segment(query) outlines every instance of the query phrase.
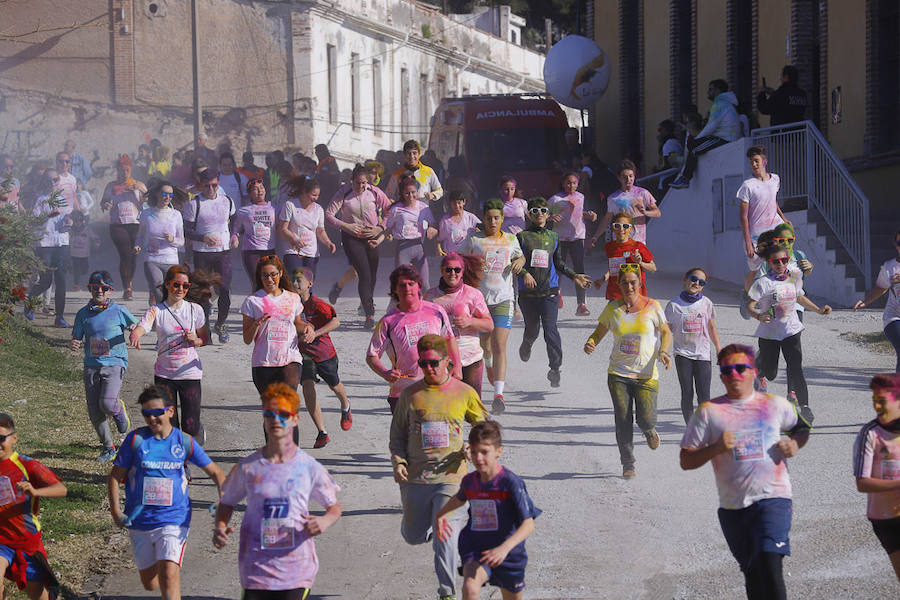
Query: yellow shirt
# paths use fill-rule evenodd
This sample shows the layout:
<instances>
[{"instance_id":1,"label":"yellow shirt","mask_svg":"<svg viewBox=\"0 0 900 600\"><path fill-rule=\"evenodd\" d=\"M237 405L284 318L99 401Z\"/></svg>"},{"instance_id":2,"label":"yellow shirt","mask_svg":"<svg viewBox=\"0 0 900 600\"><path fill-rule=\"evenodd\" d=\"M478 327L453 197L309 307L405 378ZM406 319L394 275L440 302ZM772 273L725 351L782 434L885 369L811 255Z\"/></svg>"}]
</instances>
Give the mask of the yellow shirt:
<instances>
[{"instance_id":1,"label":"yellow shirt","mask_svg":"<svg viewBox=\"0 0 900 600\"><path fill-rule=\"evenodd\" d=\"M605 327L615 338L610 356L608 372L622 377L657 380L658 374L655 360L661 340L660 329L665 323L665 317L660 305L656 300L648 298L646 304L639 312L627 313L622 299L609 302L598 319L599 325L589 339L596 342L599 335L600 326Z\"/></svg>"}]
</instances>

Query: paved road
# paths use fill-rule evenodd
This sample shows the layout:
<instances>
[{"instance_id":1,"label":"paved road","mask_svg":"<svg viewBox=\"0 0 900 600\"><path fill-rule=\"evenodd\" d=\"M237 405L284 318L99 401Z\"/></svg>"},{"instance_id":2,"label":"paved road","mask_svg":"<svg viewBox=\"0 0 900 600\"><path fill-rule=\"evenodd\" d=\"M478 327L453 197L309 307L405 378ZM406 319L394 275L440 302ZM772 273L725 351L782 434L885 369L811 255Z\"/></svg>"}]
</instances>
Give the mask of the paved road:
<instances>
[{"instance_id":1,"label":"paved road","mask_svg":"<svg viewBox=\"0 0 900 600\"><path fill-rule=\"evenodd\" d=\"M515 356L523 328L517 323L509 341L508 409L501 419L505 433L504 464L523 477L536 504L544 510L528 543L530 559L526 597L537 599L592 598L737 598L743 595L742 577L724 542L716 519L716 495L711 466L687 474L678 468L677 453L683 429L675 371L662 373L659 400L660 449L636 448L638 478L627 482L621 479L605 373L610 344L608 338L590 358L580 351L595 319L575 317L571 287L568 294L561 321L565 354L562 388L551 390L546 379L546 354L539 342L527 366ZM900 595L888 561L865 519L865 498L856 491L851 472L851 447L858 428L873 416L866 382L870 376L893 366L893 357L874 353L841 339L841 333L880 330L880 314L837 312L828 318L809 314L804 339L806 370L817 427L808 446L790 463L795 494L792 556L784 563L789 596L812 598L888 598ZM385 400L387 386L370 373L363 360L369 335L356 315L357 299L348 293L336 305L344 324L333 336L340 355L341 373L353 403L355 422L351 432L340 431L338 404L324 386L319 388L332 441L325 449L311 450L315 432L309 420L301 421L303 448L322 462L341 486L342 519L316 542L321 566L312 598L426 599L436 597L430 546L408 547L399 536L399 493L392 479L387 448L389 414ZM249 350L236 334L229 345L204 347L204 420L209 436L208 451L226 469L263 443L259 405L250 377ZM210 544L211 520L205 509L215 490L207 480L198 479L190 486L196 509L183 570L183 592L187 598L239 598L235 544L217 553ZM734 287L713 282L706 291L718 306L722 341L752 343L753 324L738 317ZM159 597L142 590L133 564L114 571L97 589L105 598L142 598ZM131 387L152 377L152 350L133 351L128 378ZM681 288L676 277L657 274L648 278L651 295L664 302ZM324 260L318 290L323 296L346 263L336 258ZM378 308L384 309L389 260L384 261L379 284ZM595 316L606 302L593 294L588 303ZM238 330L237 309L245 294L237 292L231 321ZM128 303L136 315L146 304L144 298ZM772 391L784 393L783 371ZM484 591L482 597L499 598L498 590ZM724 392L720 382L713 382L714 395ZM596 259L589 271L603 272Z\"/></svg>"}]
</instances>

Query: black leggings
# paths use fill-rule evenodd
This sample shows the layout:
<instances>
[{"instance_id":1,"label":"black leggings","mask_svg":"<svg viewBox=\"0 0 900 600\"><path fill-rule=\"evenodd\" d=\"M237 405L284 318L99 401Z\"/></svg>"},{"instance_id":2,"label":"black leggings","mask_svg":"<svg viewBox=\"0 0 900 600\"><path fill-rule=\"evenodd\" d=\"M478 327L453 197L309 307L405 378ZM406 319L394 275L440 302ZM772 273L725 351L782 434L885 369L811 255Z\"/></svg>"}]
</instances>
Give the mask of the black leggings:
<instances>
[{"instance_id":1,"label":"black leggings","mask_svg":"<svg viewBox=\"0 0 900 600\"><path fill-rule=\"evenodd\" d=\"M241 253L243 266L251 285L251 289L254 287L256 267L260 259L265 256L274 254L275 250L243 250Z\"/></svg>"},{"instance_id":2,"label":"black leggings","mask_svg":"<svg viewBox=\"0 0 900 600\"><path fill-rule=\"evenodd\" d=\"M783 574L783 555L769 552L760 552L753 561L748 569L744 574L745 580L745 587L748 600L786 600L786 592Z\"/></svg>"},{"instance_id":3,"label":"black leggings","mask_svg":"<svg viewBox=\"0 0 900 600\"><path fill-rule=\"evenodd\" d=\"M132 282L136 265L136 256L134 252L139 225L137 224L110 224L110 236L120 258L119 269L123 289L128 290L132 289Z\"/></svg>"},{"instance_id":4,"label":"black leggings","mask_svg":"<svg viewBox=\"0 0 900 600\"><path fill-rule=\"evenodd\" d=\"M689 422L694 410L693 400L695 388L697 397L697 405L710 400L711 364L709 360L695 360L679 355L675 355L675 365L681 389L681 407L685 424Z\"/></svg>"},{"instance_id":5,"label":"black leggings","mask_svg":"<svg viewBox=\"0 0 900 600\"><path fill-rule=\"evenodd\" d=\"M798 402L802 407L808 405L808 389L802 369L801 331L782 340L775 340L759 338L759 355L756 361L756 365L760 375L773 382L778 372L779 350L784 357L786 364L788 394L795 391Z\"/></svg>"},{"instance_id":6,"label":"black leggings","mask_svg":"<svg viewBox=\"0 0 900 600\"><path fill-rule=\"evenodd\" d=\"M295 362L291 362L286 365L278 367L270 367L262 366L252 367L252 381L261 397L270 384L277 382L281 382L286 384L296 391L300 383L300 379L302 371L301 363ZM294 427L293 436L294 442L299 445L299 427Z\"/></svg>"},{"instance_id":7,"label":"black leggings","mask_svg":"<svg viewBox=\"0 0 900 600\"><path fill-rule=\"evenodd\" d=\"M52 283L56 285L54 298L56 318L64 318L66 295L66 278L70 263L69 246L60 246L56 247L36 247L35 252L46 268L40 275L38 282L28 292L29 297L39 296L49 289Z\"/></svg>"},{"instance_id":8,"label":"black leggings","mask_svg":"<svg viewBox=\"0 0 900 600\"><path fill-rule=\"evenodd\" d=\"M195 437L201 445L205 444L205 432L200 419L201 407L201 380L172 380L156 376L153 383L166 389L174 406L175 411L173 424L185 432ZM179 421L179 405L181 409L181 418Z\"/></svg>"},{"instance_id":9,"label":"black leggings","mask_svg":"<svg viewBox=\"0 0 900 600\"><path fill-rule=\"evenodd\" d=\"M568 256L571 255L574 271L579 274L584 273L584 239L576 239L576 240L565 242L559 242L561 254L560 255L563 261L567 260ZM578 305L585 304L586 295L586 291L576 284L574 284Z\"/></svg>"},{"instance_id":10,"label":"black leggings","mask_svg":"<svg viewBox=\"0 0 900 600\"><path fill-rule=\"evenodd\" d=\"M242 600L305 600L308 598L309 588L297 588L289 590L262 590L246 589L243 591Z\"/></svg>"},{"instance_id":11,"label":"black leggings","mask_svg":"<svg viewBox=\"0 0 900 600\"><path fill-rule=\"evenodd\" d=\"M480 399L482 390L483 372L484 362L483 359L462 368L462 381L472 387L476 392Z\"/></svg>"},{"instance_id":12,"label":"black leggings","mask_svg":"<svg viewBox=\"0 0 900 600\"><path fill-rule=\"evenodd\" d=\"M346 233L342 233L342 242L345 253L351 266L356 270L358 277L358 293L365 312L366 317L374 317L375 312L373 298L379 260L378 248L369 247L368 240L355 237Z\"/></svg>"}]
</instances>

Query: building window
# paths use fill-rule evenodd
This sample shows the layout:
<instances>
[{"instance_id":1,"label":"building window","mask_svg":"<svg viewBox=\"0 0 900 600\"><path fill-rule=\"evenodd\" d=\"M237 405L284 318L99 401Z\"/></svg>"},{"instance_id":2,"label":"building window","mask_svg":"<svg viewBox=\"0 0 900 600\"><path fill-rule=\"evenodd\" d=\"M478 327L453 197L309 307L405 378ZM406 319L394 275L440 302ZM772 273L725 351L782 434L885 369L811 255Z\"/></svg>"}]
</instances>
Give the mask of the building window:
<instances>
[{"instance_id":1,"label":"building window","mask_svg":"<svg viewBox=\"0 0 900 600\"><path fill-rule=\"evenodd\" d=\"M758 4L757 0L728 0L726 21L727 29L726 57L727 63L727 77L730 89L737 96L739 112L743 110L748 111L755 105L755 96L757 65L757 32Z\"/></svg>"},{"instance_id":2,"label":"building window","mask_svg":"<svg viewBox=\"0 0 900 600\"><path fill-rule=\"evenodd\" d=\"M807 92L809 109L807 115L821 131L825 133L828 119L827 108L827 3L819 0L794 0L791 5L791 64L799 70L798 86Z\"/></svg>"},{"instance_id":3,"label":"building window","mask_svg":"<svg viewBox=\"0 0 900 600\"><path fill-rule=\"evenodd\" d=\"M642 3L631 0L619 0L619 48L620 60L619 64L621 85L620 90L620 112L622 119L620 126L620 136L623 156L635 158L642 153L643 127L643 20Z\"/></svg>"},{"instance_id":4,"label":"building window","mask_svg":"<svg viewBox=\"0 0 900 600\"><path fill-rule=\"evenodd\" d=\"M900 5L894 0L869 0L867 20L867 108L865 150L870 153L879 153L897 149L900 145Z\"/></svg>"},{"instance_id":5,"label":"building window","mask_svg":"<svg viewBox=\"0 0 900 600\"><path fill-rule=\"evenodd\" d=\"M437 103L447 96L447 87L446 78L443 76L438 76L436 81L437 93Z\"/></svg>"},{"instance_id":6,"label":"building window","mask_svg":"<svg viewBox=\"0 0 900 600\"><path fill-rule=\"evenodd\" d=\"M360 97L359 95L360 87L360 59L358 53L351 53L351 125L353 130L359 130Z\"/></svg>"},{"instance_id":7,"label":"building window","mask_svg":"<svg viewBox=\"0 0 900 600\"><path fill-rule=\"evenodd\" d=\"M428 127L430 122L429 98L430 98L428 75L426 74L420 74L419 91L419 107L420 109L418 129L420 133L417 137L421 137Z\"/></svg>"},{"instance_id":8,"label":"building window","mask_svg":"<svg viewBox=\"0 0 900 600\"><path fill-rule=\"evenodd\" d=\"M670 0L670 111L672 119L679 120L688 105L696 104L696 0Z\"/></svg>"},{"instance_id":9,"label":"building window","mask_svg":"<svg viewBox=\"0 0 900 600\"><path fill-rule=\"evenodd\" d=\"M336 48L334 45L328 44L326 50L327 57L328 97L328 117L329 123L334 124L337 122L337 76L336 69L337 65Z\"/></svg>"},{"instance_id":10,"label":"building window","mask_svg":"<svg viewBox=\"0 0 900 600\"><path fill-rule=\"evenodd\" d=\"M373 95L373 112L374 110L373 125L374 131L376 135L381 135L382 131L382 103L381 60L374 59L372 65Z\"/></svg>"},{"instance_id":11,"label":"building window","mask_svg":"<svg viewBox=\"0 0 900 600\"><path fill-rule=\"evenodd\" d=\"M409 72L407 68L401 68L401 73L400 82L401 86L400 95L401 121L401 130L402 134L405 139L409 138L410 121L409 108L410 86Z\"/></svg>"}]
</instances>

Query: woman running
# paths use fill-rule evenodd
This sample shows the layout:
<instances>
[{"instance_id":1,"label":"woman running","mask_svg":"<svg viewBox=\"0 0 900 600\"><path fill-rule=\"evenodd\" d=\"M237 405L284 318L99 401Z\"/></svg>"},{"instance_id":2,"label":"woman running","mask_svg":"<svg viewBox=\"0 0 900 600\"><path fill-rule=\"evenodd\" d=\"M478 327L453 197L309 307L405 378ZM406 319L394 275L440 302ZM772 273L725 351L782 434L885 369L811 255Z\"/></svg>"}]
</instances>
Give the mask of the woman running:
<instances>
[{"instance_id":1,"label":"woman running","mask_svg":"<svg viewBox=\"0 0 900 600\"><path fill-rule=\"evenodd\" d=\"M884 334L894 347L897 358L895 371L900 374L900 228L894 234L894 247L899 257L884 262L880 269L875 286L865 299L857 302L854 306L854 311L867 306L884 294L890 292L883 314Z\"/></svg>"},{"instance_id":2,"label":"woman running","mask_svg":"<svg viewBox=\"0 0 900 600\"><path fill-rule=\"evenodd\" d=\"M813 268L813 263L809 260L804 252L794 247L795 239L793 226L787 223L782 223L771 230L771 243L779 245L788 252L789 260L788 265L789 269L800 270L804 278L812 272ZM769 263L762 260L760 266L756 274L756 278L764 276L769 270ZM796 307L799 319L803 322L803 316L804 310L803 306L798 304ZM761 234L759 239L769 239L768 235L764 238Z\"/></svg>"},{"instance_id":3,"label":"woman running","mask_svg":"<svg viewBox=\"0 0 900 600\"><path fill-rule=\"evenodd\" d=\"M119 269L124 290L122 299L129 300L133 299L132 282L136 264L135 248L137 236L139 219L142 203L141 195L147 191L144 184L131 178L132 160L126 153L119 157L116 165L117 179L106 186L101 199L101 210L110 212L110 236L120 257Z\"/></svg>"},{"instance_id":4,"label":"woman running","mask_svg":"<svg viewBox=\"0 0 900 600\"><path fill-rule=\"evenodd\" d=\"M275 210L266 195L266 191L263 180L259 178L252 178L247 183L247 195L250 203L237 209L234 226L234 234L240 236L240 246L243 266L249 280L253 281L257 263L262 257L273 253L275 245Z\"/></svg>"},{"instance_id":5,"label":"woman running","mask_svg":"<svg viewBox=\"0 0 900 600\"><path fill-rule=\"evenodd\" d=\"M377 194L370 190L365 168L358 164L353 170L351 177L352 186L348 191L339 190L332 199L326 212L326 219L330 225L340 229L343 248L351 265L359 276L358 290L365 314L365 328L370 329L375 326L374 291L379 259L378 248L370 245L369 241L374 239L384 231L382 224L383 216L391 205L386 196Z\"/></svg>"},{"instance_id":6,"label":"woman running","mask_svg":"<svg viewBox=\"0 0 900 600\"><path fill-rule=\"evenodd\" d=\"M130 335L130 346L140 350L140 338L155 325L157 334L157 358L154 368L154 383L166 389L169 394L175 410L173 421L178 428L198 439L202 447L205 443L205 432L201 422L201 390L202 366L196 349L210 343L210 334L202 306L184 300L190 286L190 273L186 266L176 264L167 270L163 285L166 294L165 300L149 308ZM181 414L179 419L179 405Z\"/></svg>"},{"instance_id":7,"label":"woman running","mask_svg":"<svg viewBox=\"0 0 900 600\"><path fill-rule=\"evenodd\" d=\"M480 345L479 335L485 333L490 333L493 328L493 321L481 292L477 289L483 276L483 263L478 257L460 255L456 252L450 252L441 261L441 277L437 287L429 289L425 294L425 300L433 302L443 307L450 318L454 335L457 341L462 369L462 380L476 390L480 398L481 393L483 372L483 351Z\"/></svg>"},{"instance_id":8,"label":"woman running","mask_svg":"<svg viewBox=\"0 0 900 600\"><path fill-rule=\"evenodd\" d=\"M746 311L751 317L760 321L755 334L759 343L759 353L756 360L756 366L759 373L758 388L760 392L767 392L767 384L778 375L779 350L785 358L789 393L795 395L800 406L808 406L808 390L802 368L801 333L804 327L797 314L795 305L799 304L822 315L830 314L832 308L826 304L820 308L804 295L801 271L789 269L788 251L776 244L767 247L763 256L770 266L770 272L755 281L748 292L750 299L746 305Z\"/></svg>"},{"instance_id":9,"label":"woman running","mask_svg":"<svg viewBox=\"0 0 900 600\"><path fill-rule=\"evenodd\" d=\"M635 460L633 448L633 423L635 419L650 448L656 450L660 442L656 429L657 417L658 371L656 365L657 360L663 363L666 369L670 368L671 360L669 353L672 337L659 302L640 294L640 267L634 263L624 263L619 268L617 276L622 295L621 299L609 302L599 317L599 323L584 346L585 353L590 355L609 331L614 336L607 377L610 395L613 403L617 443L623 468L623 479L635 478Z\"/></svg>"},{"instance_id":10,"label":"woman running","mask_svg":"<svg viewBox=\"0 0 900 600\"><path fill-rule=\"evenodd\" d=\"M585 238L586 232L585 221L595 222L598 218L595 212L588 210L584 210L584 196L578 191L579 177L577 173L571 171L564 174L562 182L562 191L551 197L548 202L553 213L549 220L556 224L554 230L558 234L562 260L564 261L571 255L574 272L579 273L584 273L584 262ZM577 303L576 316L589 316L590 312L586 306L586 290L575 284ZM559 293L559 307L563 306L563 294Z\"/></svg>"},{"instance_id":11,"label":"woman running","mask_svg":"<svg viewBox=\"0 0 900 600\"><path fill-rule=\"evenodd\" d=\"M134 249L135 256L144 251L144 271L151 297L151 305L161 303L166 295L162 287L164 276L170 267L179 264L178 249L183 247L185 243L182 214L172 207L176 197L176 188L171 182L163 180L154 180L146 196L149 207L142 211L139 218L140 222ZM181 201L186 200L186 195L179 190L178 194L184 196Z\"/></svg>"},{"instance_id":12,"label":"woman running","mask_svg":"<svg viewBox=\"0 0 900 600\"><path fill-rule=\"evenodd\" d=\"M481 223L480 219L472 213L465 210L467 199L461 191L455 190L448 193L447 202L450 211L442 218L437 226L429 223L429 229L437 228L438 252L442 256L458 251L462 244L476 229L477 225Z\"/></svg>"},{"instance_id":13,"label":"woman running","mask_svg":"<svg viewBox=\"0 0 900 600\"><path fill-rule=\"evenodd\" d=\"M429 285L429 268L425 254L424 241L426 237L433 238L438 233L428 225L433 221L431 211L426 203L419 201L418 184L413 177L405 177L399 185L400 201L391 206L384 221L384 229L390 233L395 243L395 268L402 264L409 264L418 272L424 282L423 287L427 289ZM385 239L383 234L368 243L373 246L377 246Z\"/></svg>"},{"instance_id":14,"label":"woman running","mask_svg":"<svg viewBox=\"0 0 900 600\"><path fill-rule=\"evenodd\" d=\"M320 185L316 180L298 176L288 182L291 187L290 197L285 201L278 218L278 233L288 246L284 254L284 264L289 274L302 267L308 267L315 276L320 255L318 242L324 244L332 254L336 251L336 246L329 238L325 229L325 216L323 208L318 203Z\"/></svg>"},{"instance_id":15,"label":"woman running","mask_svg":"<svg viewBox=\"0 0 900 600\"><path fill-rule=\"evenodd\" d=\"M506 347L513 320L513 306L514 296L512 276L521 272L526 261L516 236L502 231L503 215L503 203L498 199L490 199L485 202L484 221L484 232L473 233L460 248L463 253L476 255L484 260L486 274L481 289L494 322L494 327L490 334L481 335L488 377L494 388L493 413L500 414L505 408L505 401L503 396L506 371Z\"/></svg>"},{"instance_id":16,"label":"woman running","mask_svg":"<svg viewBox=\"0 0 900 600\"><path fill-rule=\"evenodd\" d=\"M258 260L253 281L254 293L246 298L241 308L243 340L245 344L253 344L251 362L253 383L260 395L274 382L284 382L295 391L300 383L302 359L299 348L300 336L307 344L314 340L314 329L302 318L303 302L292 286L291 279L285 273L283 263L273 254ZM327 443L328 436L321 418L316 419L315 412L310 412L319 432L314 447L319 448ZM299 441L299 429L294 434Z\"/></svg>"},{"instance_id":17,"label":"woman running","mask_svg":"<svg viewBox=\"0 0 900 600\"><path fill-rule=\"evenodd\" d=\"M502 231L515 235L528 228L529 224L527 217L527 202L523 197L517 186L517 181L509 175L503 175L500 180L499 192L500 198L503 202L503 222L501 226ZM519 286L514 279L513 285L514 295L513 303L515 320L521 320L522 315L519 309Z\"/></svg>"}]
</instances>

